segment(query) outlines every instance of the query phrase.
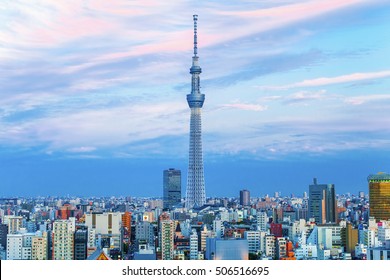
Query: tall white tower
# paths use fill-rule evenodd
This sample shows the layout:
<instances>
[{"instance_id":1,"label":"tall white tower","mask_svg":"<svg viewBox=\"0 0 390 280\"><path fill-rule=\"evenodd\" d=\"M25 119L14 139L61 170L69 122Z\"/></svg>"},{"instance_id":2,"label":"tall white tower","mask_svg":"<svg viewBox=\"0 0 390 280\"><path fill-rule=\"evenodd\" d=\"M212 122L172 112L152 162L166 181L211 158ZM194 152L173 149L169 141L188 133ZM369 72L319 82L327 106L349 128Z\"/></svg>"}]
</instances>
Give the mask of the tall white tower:
<instances>
[{"instance_id":1,"label":"tall white tower","mask_svg":"<svg viewBox=\"0 0 390 280\"><path fill-rule=\"evenodd\" d=\"M199 76L201 72L201 69L199 65L197 53L197 21L198 15L193 15L194 25L194 54L192 58L192 66L190 69L190 74L192 75L191 94L187 94L187 101L191 110L190 131L189 156L189 162L187 183L186 196L186 208L191 209L195 207L200 207L204 205L206 200L205 190L204 173L203 160L202 143L201 120L201 109L205 99L205 95L200 93L200 80Z\"/></svg>"}]
</instances>

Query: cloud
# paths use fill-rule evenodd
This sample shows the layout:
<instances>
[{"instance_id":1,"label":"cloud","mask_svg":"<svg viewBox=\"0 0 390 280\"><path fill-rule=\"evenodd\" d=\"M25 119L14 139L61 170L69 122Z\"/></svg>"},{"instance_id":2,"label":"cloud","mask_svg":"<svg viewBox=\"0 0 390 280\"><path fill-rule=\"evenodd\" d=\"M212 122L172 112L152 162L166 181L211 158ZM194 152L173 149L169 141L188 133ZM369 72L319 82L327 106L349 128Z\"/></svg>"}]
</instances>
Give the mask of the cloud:
<instances>
[{"instance_id":1,"label":"cloud","mask_svg":"<svg viewBox=\"0 0 390 280\"><path fill-rule=\"evenodd\" d=\"M244 66L232 70L230 74L228 70L221 74L221 70L216 72L220 75L204 81L206 85L217 86L228 86L238 83L236 82L247 81L259 77L275 73L286 72L295 69L311 66L325 59L326 55L322 52L314 49L313 49L299 53L285 53L274 55L256 57L255 60L252 56L250 61ZM269 87L259 87L263 89L269 89ZM245 53L243 56L245 60Z\"/></svg>"},{"instance_id":2,"label":"cloud","mask_svg":"<svg viewBox=\"0 0 390 280\"><path fill-rule=\"evenodd\" d=\"M294 88L305 87L311 87L324 86L343 83L347 83L363 81L377 79L390 78L390 70L386 70L384 71L374 72L358 73L354 73L340 76L332 77L323 77L309 80L305 80L301 82L291 84L282 86L263 86L259 88L270 90L285 90Z\"/></svg>"},{"instance_id":3,"label":"cloud","mask_svg":"<svg viewBox=\"0 0 390 280\"><path fill-rule=\"evenodd\" d=\"M335 77L326 69L334 69L333 58L325 47L313 38L334 43L334 27L344 32L345 25L359 29L354 20L367 12L365 6L377 11L376 1L337 0L211 2L171 1L167 3L159 1L49 1L37 0L32 4L25 1L12 0L1 8L0 21L0 145L11 149L35 147L55 155L60 151L74 156L108 153L126 156L158 154L188 146L189 110L184 98L191 88L189 70L192 53L192 13L199 13L199 51L202 70L201 85L206 97L204 116L204 135L212 139L204 144L207 151L227 152L293 151L305 147L314 147L317 140L327 150L320 137L328 139L336 134L335 128L346 129L339 103L318 102L317 114L294 106L285 105L333 98L326 91L305 91L306 87L324 86L333 84L365 82L389 77L389 71L376 63L368 66L371 72L354 73ZM348 57L352 65L364 68L379 46L375 43L380 33L374 33L376 24L387 25L374 16L366 18L372 23L372 37L366 39L371 45L346 45L347 51L370 48L370 52ZM372 97L340 97L348 104L367 104L371 101L387 100L386 94L379 88ZM253 87L261 80L265 84L276 84L269 89L299 89L294 92L267 96ZM381 122L372 132L360 127L352 130L372 133L387 127ZM301 120L320 118L323 123L308 124ZM319 73L316 79L307 79L306 73ZM352 73L348 67L342 66L339 73ZM343 106L357 116L354 106ZM304 134L299 141L289 135ZM261 119L248 112L262 112ZM328 25L336 15L339 21ZM285 126L286 119L296 120L289 123ZM287 81L301 81L289 85ZM373 127L371 122L365 124Z\"/></svg>"},{"instance_id":4,"label":"cloud","mask_svg":"<svg viewBox=\"0 0 390 280\"><path fill-rule=\"evenodd\" d=\"M72 153L84 153L91 152L96 150L96 147L87 146L83 146L81 147L77 147L68 149L66 150Z\"/></svg>"},{"instance_id":5,"label":"cloud","mask_svg":"<svg viewBox=\"0 0 390 280\"><path fill-rule=\"evenodd\" d=\"M373 119L368 119L366 115L359 118L333 118L323 119L313 115L311 119L305 119L297 118L286 120L280 120L268 121L259 120L256 125L253 121L250 125L253 129L249 129L242 123L242 129L245 133L238 132L234 130L225 129L219 132L219 136L214 136L215 140L211 139L207 142L208 152L219 154L239 154L246 153L263 158L267 158L271 154L274 156L281 156L291 154L309 154L316 155L334 153L340 151L348 151L370 149L385 149L389 147L390 143L389 137L390 131L385 125L390 119L387 118L380 121Z\"/></svg>"},{"instance_id":6,"label":"cloud","mask_svg":"<svg viewBox=\"0 0 390 280\"><path fill-rule=\"evenodd\" d=\"M268 30L275 29L298 22L314 18L334 11L361 4L365 2L364 0L348 0L344 1L332 0L322 0L318 1L307 1L283 5L278 5L274 7L258 9L245 10L223 11L217 12L217 15L221 15L225 17L235 17L230 21L243 23L235 26L229 25L232 32L218 35L221 37L225 37L226 40L234 34L234 35L238 33L242 36L247 36L250 34L262 32Z\"/></svg>"},{"instance_id":7,"label":"cloud","mask_svg":"<svg viewBox=\"0 0 390 280\"><path fill-rule=\"evenodd\" d=\"M350 97L345 99L344 102L348 104L355 105L361 105L368 102L379 101L385 101L390 99L390 94L386 94L388 95L369 95Z\"/></svg>"},{"instance_id":8,"label":"cloud","mask_svg":"<svg viewBox=\"0 0 390 280\"><path fill-rule=\"evenodd\" d=\"M300 91L290 95L284 98L284 102L288 104L304 102L315 100L321 100L325 98L325 96L326 90L322 90L314 92L306 91Z\"/></svg>"},{"instance_id":9,"label":"cloud","mask_svg":"<svg viewBox=\"0 0 390 280\"><path fill-rule=\"evenodd\" d=\"M35 146L39 144L46 143L49 150L53 151L58 150L62 151L66 150L73 153L82 152L88 152L99 147L113 147L160 137L170 135L180 135L187 132L186 127L183 123L182 116L185 110L187 112L186 104L178 102L168 102L170 103L124 105L115 107L55 114L32 120L23 120L22 122L6 123L0 123L4 128L0 134L0 144L7 144L27 146ZM187 113L185 119L188 119L189 115ZM169 126L166 126L166 122L169 122Z\"/></svg>"},{"instance_id":10,"label":"cloud","mask_svg":"<svg viewBox=\"0 0 390 280\"><path fill-rule=\"evenodd\" d=\"M225 108L230 108L242 110L247 111L258 111L256 112L264 111L268 109L268 107L264 105L256 104L237 103L232 103L230 104L224 104L220 107Z\"/></svg>"}]
</instances>

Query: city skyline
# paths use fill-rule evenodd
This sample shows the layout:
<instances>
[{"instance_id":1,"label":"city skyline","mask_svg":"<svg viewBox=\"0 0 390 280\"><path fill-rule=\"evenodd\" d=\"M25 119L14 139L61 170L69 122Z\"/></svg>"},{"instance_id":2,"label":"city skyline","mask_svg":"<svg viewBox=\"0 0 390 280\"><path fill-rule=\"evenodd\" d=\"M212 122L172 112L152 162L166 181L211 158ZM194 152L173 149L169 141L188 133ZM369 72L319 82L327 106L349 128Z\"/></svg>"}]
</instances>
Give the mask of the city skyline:
<instances>
[{"instance_id":1,"label":"city skyline","mask_svg":"<svg viewBox=\"0 0 390 280\"><path fill-rule=\"evenodd\" d=\"M242 189L248 189L254 197L279 191L285 194L307 192L312 178L334 185L338 193L368 191L367 176L381 171L389 173L390 159L389 98L390 74L389 61L390 41L386 35L390 25L387 16L390 6L386 1L269 1L258 3L252 1L195 3L149 1L145 3L116 0L109 3L48 3L39 0L34 6L13 0L0 15L0 60L2 72L0 80L0 196L49 195L105 195L162 196L162 171L172 167L182 171L183 185L187 177L189 116L186 96L192 87L188 81L188 67L192 50L192 14L201 16L202 39L199 43L202 53L202 91L208 94L203 110L203 142L205 177L208 196L232 196Z\"/></svg>"}]
</instances>

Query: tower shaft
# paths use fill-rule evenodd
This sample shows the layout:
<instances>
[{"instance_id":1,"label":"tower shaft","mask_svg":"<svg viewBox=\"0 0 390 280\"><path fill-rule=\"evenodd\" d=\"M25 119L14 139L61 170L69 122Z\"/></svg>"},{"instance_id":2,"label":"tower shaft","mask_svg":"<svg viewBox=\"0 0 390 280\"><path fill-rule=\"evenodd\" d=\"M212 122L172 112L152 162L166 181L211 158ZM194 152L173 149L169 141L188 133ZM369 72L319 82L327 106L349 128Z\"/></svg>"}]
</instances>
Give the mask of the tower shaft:
<instances>
[{"instance_id":1,"label":"tower shaft","mask_svg":"<svg viewBox=\"0 0 390 280\"><path fill-rule=\"evenodd\" d=\"M186 197L186 209L203 206L206 201L203 162L202 141L201 116L201 109L205 99L205 95L200 93L200 77L201 69L198 62L197 49L197 15L194 15L194 54L192 58L192 65L190 69L191 79L191 93L187 95L187 101L191 111L190 130L189 153L189 160L187 184Z\"/></svg>"}]
</instances>

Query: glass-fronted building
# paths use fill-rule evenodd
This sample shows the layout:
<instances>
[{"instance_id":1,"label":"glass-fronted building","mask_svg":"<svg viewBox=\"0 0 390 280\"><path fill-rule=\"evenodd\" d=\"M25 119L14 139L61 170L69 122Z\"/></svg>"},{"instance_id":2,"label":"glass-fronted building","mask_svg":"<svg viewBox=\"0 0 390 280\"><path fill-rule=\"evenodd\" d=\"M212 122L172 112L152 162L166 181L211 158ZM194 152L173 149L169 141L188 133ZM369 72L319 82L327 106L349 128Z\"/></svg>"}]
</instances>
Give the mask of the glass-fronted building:
<instances>
[{"instance_id":1,"label":"glass-fronted building","mask_svg":"<svg viewBox=\"0 0 390 280\"><path fill-rule=\"evenodd\" d=\"M163 175L163 205L164 209L172 209L173 207L181 202L181 171L173 168L171 168L167 170L164 170Z\"/></svg>"},{"instance_id":2,"label":"glass-fronted building","mask_svg":"<svg viewBox=\"0 0 390 280\"><path fill-rule=\"evenodd\" d=\"M386 220L390 219L390 174L384 173L377 173L379 174L370 175L368 176L369 190L369 204L370 216L375 218L377 220Z\"/></svg>"}]
</instances>

